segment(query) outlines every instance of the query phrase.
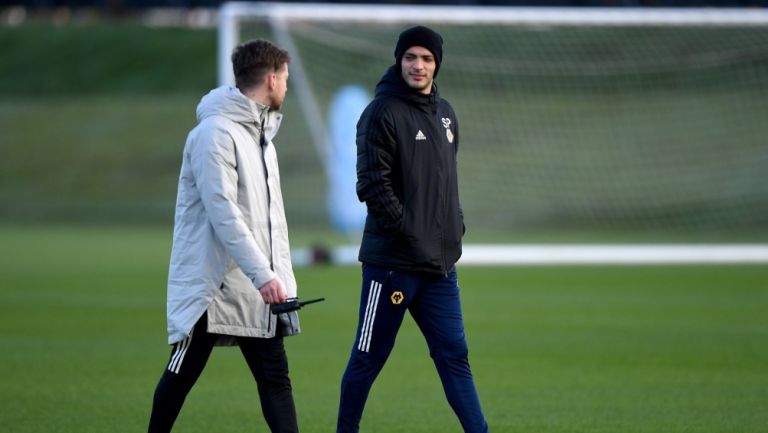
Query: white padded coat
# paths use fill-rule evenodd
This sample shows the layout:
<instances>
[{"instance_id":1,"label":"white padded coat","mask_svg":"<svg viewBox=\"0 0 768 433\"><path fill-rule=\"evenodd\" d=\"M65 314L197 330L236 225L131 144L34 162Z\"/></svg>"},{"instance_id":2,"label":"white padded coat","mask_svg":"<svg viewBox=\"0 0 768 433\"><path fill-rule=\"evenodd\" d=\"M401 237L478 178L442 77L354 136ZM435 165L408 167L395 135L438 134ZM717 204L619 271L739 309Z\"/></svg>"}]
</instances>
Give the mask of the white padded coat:
<instances>
[{"instance_id":1,"label":"white padded coat","mask_svg":"<svg viewBox=\"0 0 768 433\"><path fill-rule=\"evenodd\" d=\"M281 123L282 115L247 98L236 88L222 85L204 96L197 108L198 125L189 133L184 149L176 203L173 242L170 262L167 293L168 343L173 344L187 337L200 317L208 311L208 332L229 336L274 337L280 321L270 313L257 288L276 276L282 281L290 298L298 295L292 267L276 151L272 141ZM288 334L299 333L298 318L294 316ZM221 339L226 344L231 343L233 339Z\"/></svg>"}]
</instances>

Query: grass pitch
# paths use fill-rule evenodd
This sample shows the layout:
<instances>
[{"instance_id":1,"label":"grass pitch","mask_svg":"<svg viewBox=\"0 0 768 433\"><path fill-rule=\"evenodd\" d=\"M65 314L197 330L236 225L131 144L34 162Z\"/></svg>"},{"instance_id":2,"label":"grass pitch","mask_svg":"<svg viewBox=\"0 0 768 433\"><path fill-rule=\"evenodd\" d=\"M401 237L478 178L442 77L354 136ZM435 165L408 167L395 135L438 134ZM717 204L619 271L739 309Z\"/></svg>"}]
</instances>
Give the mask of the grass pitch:
<instances>
[{"instance_id":1,"label":"grass pitch","mask_svg":"<svg viewBox=\"0 0 768 433\"><path fill-rule=\"evenodd\" d=\"M459 274L472 367L486 415L493 432L541 433L546 432L767 432L768 420L768 269L756 266L727 267L596 267L460 268ZM2 227L0 257L0 392L0 430L4 432L137 432L146 428L153 390L170 352L165 343L165 283L171 228L135 228ZM296 269L303 297L325 296L328 301L302 310L303 335L286 340L302 432L334 432L339 381L352 345L359 297L359 268L320 267ZM425 345L412 320L407 318L392 356L373 389L363 421L362 432L450 433L462 431L446 402ZM177 432L219 432L268 431L261 417L255 386L237 349L216 348L205 372L188 398L177 425Z\"/></svg>"}]
</instances>

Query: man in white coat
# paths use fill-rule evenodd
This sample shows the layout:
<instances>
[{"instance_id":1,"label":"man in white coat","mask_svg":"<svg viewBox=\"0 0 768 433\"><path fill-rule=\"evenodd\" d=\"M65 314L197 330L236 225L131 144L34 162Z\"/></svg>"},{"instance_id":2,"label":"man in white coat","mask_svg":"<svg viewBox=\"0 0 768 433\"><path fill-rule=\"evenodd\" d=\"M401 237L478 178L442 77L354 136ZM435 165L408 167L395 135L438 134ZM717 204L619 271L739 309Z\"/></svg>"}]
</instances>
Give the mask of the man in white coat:
<instances>
[{"instance_id":1,"label":"man in white coat","mask_svg":"<svg viewBox=\"0 0 768 433\"><path fill-rule=\"evenodd\" d=\"M155 391L149 426L149 433L170 432L186 397L202 371L214 345L238 345L257 383L263 415L272 432L289 433L298 432L295 409L282 337L300 332L296 312L276 316L270 313L268 304L281 303L297 294L291 261L276 153L272 141L283 117L277 111L283 103L287 88L289 54L266 40L254 40L238 46L232 56L236 87L222 86L204 96L197 108L198 125L189 133L185 146L178 188L167 294L168 343L173 345L170 359Z\"/></svg>"}]
</instances>

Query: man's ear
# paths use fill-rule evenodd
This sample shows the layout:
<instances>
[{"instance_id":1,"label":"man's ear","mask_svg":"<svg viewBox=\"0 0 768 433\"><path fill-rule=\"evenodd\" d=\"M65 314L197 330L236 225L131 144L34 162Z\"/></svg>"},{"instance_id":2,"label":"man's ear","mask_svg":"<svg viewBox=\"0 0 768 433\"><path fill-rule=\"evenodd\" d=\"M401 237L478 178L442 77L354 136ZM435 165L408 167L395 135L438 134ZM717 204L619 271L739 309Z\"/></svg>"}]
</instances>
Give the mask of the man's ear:
<instances>
[{"instance_id":1,"label":"man's ear","mask_svg":"<svg viewBox=\"0 0 768 433\"><path fill-rule=\"evenodd\" d=\"M276 73L273 72L268 74L267 79L268 88L270 91L276 89L277 77Z\"/></svg>"}]
</instances>

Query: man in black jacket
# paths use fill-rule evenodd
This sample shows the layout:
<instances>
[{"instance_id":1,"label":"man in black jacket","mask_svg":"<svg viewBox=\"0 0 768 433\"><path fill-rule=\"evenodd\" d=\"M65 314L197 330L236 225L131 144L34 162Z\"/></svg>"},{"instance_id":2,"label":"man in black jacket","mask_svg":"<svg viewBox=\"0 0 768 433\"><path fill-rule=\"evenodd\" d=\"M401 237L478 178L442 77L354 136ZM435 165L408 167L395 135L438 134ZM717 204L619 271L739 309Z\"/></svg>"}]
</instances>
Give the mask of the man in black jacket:
<instances>
[{"instance_id":1,"label":"man in black jacket","mask_svg":"<svg viewBox=\"0 0 768 433\"><path fill-rule=\"evenodd\" d=\"M456 116L450 104L441 98L433 81L439 70L443 53L441 36L429 28L418 26L401 32L395 51L396 64L388 69L376 87L375 98L364 111L357 125L357 191L359 199L367 204L368 213L359 258L363 265L363 283L356 340L342 381L337 433L357 432L368 393L391 351L406 310L410 312L425 337L448 399L465 432L478 433L488 432L468 363L468 352L464 331L455 264L461 254L461 241L464 231L463 218L458 195L456 160L459 138Z\"/></svg>"}]
</instances>

